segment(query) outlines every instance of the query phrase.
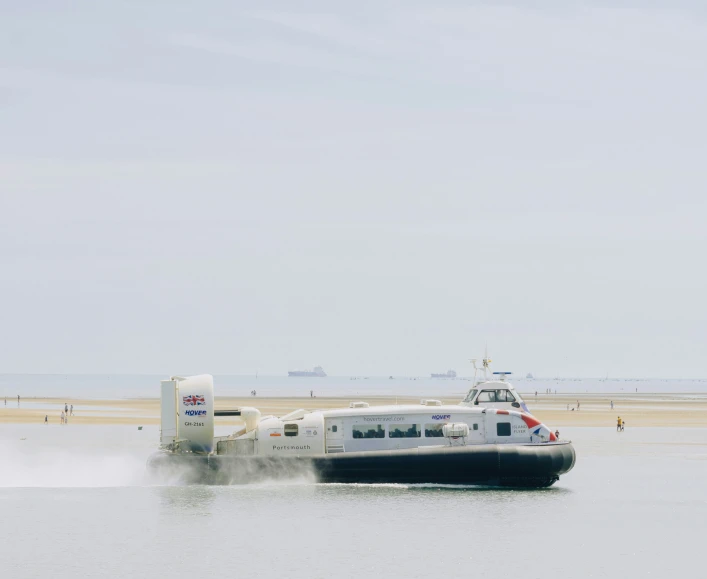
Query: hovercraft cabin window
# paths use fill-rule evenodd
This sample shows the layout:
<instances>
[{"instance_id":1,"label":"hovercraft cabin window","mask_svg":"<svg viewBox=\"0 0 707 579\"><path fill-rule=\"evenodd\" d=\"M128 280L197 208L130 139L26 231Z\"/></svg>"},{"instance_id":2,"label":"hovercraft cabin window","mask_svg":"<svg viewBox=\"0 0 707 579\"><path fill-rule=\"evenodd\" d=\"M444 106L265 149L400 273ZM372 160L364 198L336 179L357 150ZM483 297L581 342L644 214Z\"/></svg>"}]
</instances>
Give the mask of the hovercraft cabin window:
<instances>
[{"instance_id":1,"label":"hovercraft cabin window","mask_svg":"<svg viewBox=\"0 0 707 579\"><path fill-rule=\"evenodd\" d=\"M389 438L412 438L421 437L422 430L421 429L421 425L417 424L390 424L388 434Z\"/></svg>"},{"instance_id":2,"label":"hovercraft cabin window","mask_svg":"<svg viewBox=\"0 0 707 579\"><path fill-rule=\"evenodd\" d=\"M511 436L511 422L498 422L497 425L497 436L501 437L502 436Z\"/></svg>"},{"instance_id":3,"label":"hovercraft cabin window","mask_svg":"<svg viewBox=\"0 0 707 579\"><path fill-rule=\"evenodd\" d=\"M383 424L367 424L363 425L353 425L352 434L354 439L383 438L385 437L385 429Z\"/></svg>"},{"instance_id":4,"label":"hovercraft cabin window","mask_svg":"<svg viewBox=\"0 0 707 579\"><path fill-rule=\"evenodd\" d=\"M425 437L443 437L443 429L444 423L432 423L430 424L425 424Z\"/></svg>"},{"instance_id":5,"label":"hovercraft cabin window","mask_svg":"<svg viewBox=\"0 0 707 579\"><path fill-rule=\"evenodd\" d=\"M284 427L284 435L287 436L298 436L298 425L296 424L285 424Z\"/></svg>"}]
</instances>

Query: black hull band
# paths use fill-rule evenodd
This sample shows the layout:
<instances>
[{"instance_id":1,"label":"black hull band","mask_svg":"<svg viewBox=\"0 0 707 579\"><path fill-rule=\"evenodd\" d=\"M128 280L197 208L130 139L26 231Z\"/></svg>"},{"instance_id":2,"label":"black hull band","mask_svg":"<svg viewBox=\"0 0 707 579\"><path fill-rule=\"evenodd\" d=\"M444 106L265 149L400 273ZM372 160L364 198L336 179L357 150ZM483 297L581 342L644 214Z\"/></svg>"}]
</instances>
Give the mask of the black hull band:
<instances>
[{"instance_id":1,"label":"black hull band","mask_svg":"<svg viewBox=\"0 0 707 579\"><path fill-rule=\"evenodd\" d=\"M204 484L244 484L268 480L307 477L316 482L333 483L381 483L475 485L522 487L546 487L551 485L575 465L575 451L570 443L551 443L539 445L496 445L445 447L424 447L406 450L339 453L313 457L303 456L267 456L216 455L204 456L187 454L157 453L148 460L148 468L159 473L178 478L180 482Z\"/></svg>"}]
</instances>

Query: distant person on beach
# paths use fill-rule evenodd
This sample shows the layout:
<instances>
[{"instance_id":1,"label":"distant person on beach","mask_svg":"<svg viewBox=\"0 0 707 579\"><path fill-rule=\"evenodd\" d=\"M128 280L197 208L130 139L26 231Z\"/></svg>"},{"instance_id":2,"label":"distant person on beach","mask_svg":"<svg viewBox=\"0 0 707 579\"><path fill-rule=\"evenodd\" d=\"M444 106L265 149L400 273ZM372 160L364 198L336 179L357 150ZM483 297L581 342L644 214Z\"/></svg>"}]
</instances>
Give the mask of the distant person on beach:
<instances>
[{"instance_id":1,"label":"distant person on beach","mask_svg":"<svg viewBox=\"0 0 707 579\"><path fill-rule=\"evenodd\" d=\"M75 415L73 413L73 403L70 408L70 412L71 416Z\"/></svg>"},{"instance_id":2,"label":"distant person on beach","mask_svg":"<svg viewBox=\"0 0 707 579\"><path fill-rule=\"evenodd\" d=\"M310 390L310 397L313 398L313 390Z\"/></svg>"},{"instance_id":3,"label":"distant person on beach","mask_svg":"<svg viewBox=\"0 0 707 579\"><path fill-rule=\"evenodd\" d=\"M614 407L614 405L613 401L610 402L611 406L612 411Z\"/></svg>"},{"instance_id":4,"label":"distant person on beach","mask_svg":"<svg viewBox=\"0 0 707 579\"><path fill-rule=\"evenodd\" d=\"M556 440L558 441L560 440L560 436L559 429L556 429L555 434Z\"/></svg>"},{"instance_id":5,"label":"distant person on beach","mask_svg":"<svg viewBox=\"0 0 707 579\"><path fill-rule=\"evenodd\" d=\"M60 418L61 424L64 424L65 416L63 410L60 415Z\"/></svg>"},{"instance_id":6,"label":"distant person on beach","mask_svg":"<svg viewBox=\"0 0 707 579\"><path fill-rule=\"evenodd\" d=\"M620 416L617 419L617 431L620 431L622 428L622 420Z\"/></svg>"},{"instance_id":7,"label":"distant person on beach","mask_svg":"<svg viewBox=\"0 0 707 579\"><path fill-rule=\"evenodd\" d=\"M20 395L17 396L18 404L18 408L20 404Z\"/></svg>"},{"instance_id":8,"label":"distant person on beach","mask_svg":"<svg viewBox=\"0 0 707 579\"><path fill-rule=\"evenodd\" d=\"M48 424L48 415L45 415L45 417L44 424Z\"/></svg>"},{"instance_id":9,"label":"distant person on beach","mask_svg":"<svg viewBox=\"0 0 707 579\"><path fill-rule=\"evenodd\" d=\"M580 402L578 399L577 404L577 409L579 412L580 408Z\"/></svg>"},{"instance_id":10,"label":"distant person on beach","mask_svg":"<svg viewBox=\"0 0 707 579\"><path fill-rule=\"evenodd\" d=\"M623 433L625 426L625 420L623 420L621 424L621 430Z\"/></svg>"},{"instance_id":11,"label":"distant person on beach","mask_svg":"<svg viewBox=\"0 0 707 579\"><path fill-rule=\"evenodd\" d=\"M66 404L65 402L65 406L64 410L67 417L68 415L68 410L69 412L68 406L67 402Z\"/></svg>"}]
</instances>

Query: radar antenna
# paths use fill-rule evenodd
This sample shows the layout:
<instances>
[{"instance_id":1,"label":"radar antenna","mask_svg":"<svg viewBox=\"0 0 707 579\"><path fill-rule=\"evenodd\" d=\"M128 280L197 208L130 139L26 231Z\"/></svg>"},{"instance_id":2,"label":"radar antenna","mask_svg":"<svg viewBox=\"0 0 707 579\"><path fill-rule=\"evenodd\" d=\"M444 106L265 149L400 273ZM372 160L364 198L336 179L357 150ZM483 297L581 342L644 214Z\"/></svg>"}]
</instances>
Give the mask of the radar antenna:
<instances>
[{"instance_id":1,"label":"radar antenna","mask_svg":"<svg viewBox=\"0 0 707 579\"><path fill-rule=\"evenodd\" d=\"M471 359L475 372L474 377L474 385L478 384L477 379L477 375L479 370L483 370L484 374L484 381L488 381L488 372L490 368L490 364L492 361L488 356L488 349L486 344L484 357L481 362L482 362L482 368L477 367L478 359Z\"/></svg>"}]
</instances>

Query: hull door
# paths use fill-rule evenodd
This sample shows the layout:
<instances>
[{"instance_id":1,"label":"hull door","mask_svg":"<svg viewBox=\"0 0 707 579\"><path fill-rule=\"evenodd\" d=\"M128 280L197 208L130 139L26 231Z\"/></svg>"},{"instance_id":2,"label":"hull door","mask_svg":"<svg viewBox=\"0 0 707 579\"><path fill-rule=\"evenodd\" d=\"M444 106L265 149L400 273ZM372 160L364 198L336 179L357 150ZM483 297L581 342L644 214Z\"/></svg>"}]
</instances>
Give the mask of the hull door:
<instances>
[{"instance_id":1,"label":"hull door","mask_svg":"<svg viewBox=\"0 0 707 579\"><path fill-rule=\"evenodd\" d=\"M485 421L482 415L469 421L469 436L466 444L485 444L486 442Z\"/></svg>"},{"instance_id":2,"label":"hull door","mask_svg":"<svg viewBox=\"0 0 707 579\"><path fill-rule=\"evenodd\" d=\"M325 422L326 426L326 453L340 453L345 452L344 441L344 435L343 420L340 418L327 418Z\"/></svg>"}]
</instances>

